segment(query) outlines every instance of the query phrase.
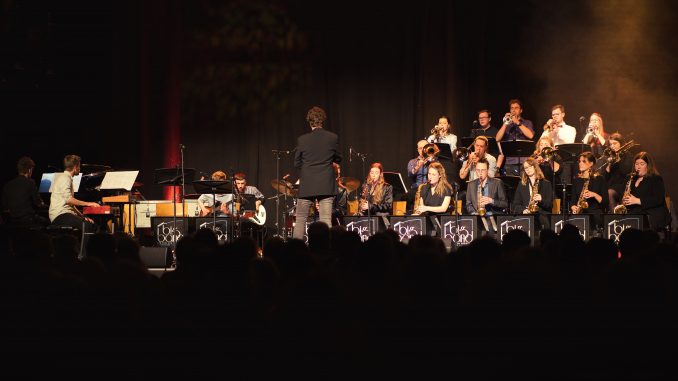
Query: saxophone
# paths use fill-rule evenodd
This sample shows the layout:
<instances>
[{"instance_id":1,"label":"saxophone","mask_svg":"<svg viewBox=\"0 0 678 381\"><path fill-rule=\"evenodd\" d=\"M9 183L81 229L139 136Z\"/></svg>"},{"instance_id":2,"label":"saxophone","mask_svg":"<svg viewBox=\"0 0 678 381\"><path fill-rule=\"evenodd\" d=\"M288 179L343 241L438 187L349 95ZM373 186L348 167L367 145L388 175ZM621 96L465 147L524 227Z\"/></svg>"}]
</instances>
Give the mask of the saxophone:
<instances>
[{"instance_id":1,"label":"saxophone","mask_svg":"<svg viewBox=\"0 0 678 381\"><path fill-rule=\"evenodd\" d=\"M413 210L412 215L417 215L421 214L416 211L416 210L420 205L422 201L421 200L421 191L424 185L428 184L426 183L422 183L424 184L420 184L415 195Z\"/></svg>"},{"instance_id":2,"label":"saxophone","mask_svg":"<svg viewBox=\"0 0 678 381\"><path fill-rule=\"evenodd\" d=\"M532 186L532 197L529 203L527 208L530 213L537 213L539 210L538 202L534 198L538 193L538 183L539 183L538 179L534 179L536 180Z\"/></svg>"},{"instance_id":3,"label":"saxophone","mask_svg":"<svg viewBox=\"0 0 678 381\"><path fill-rule=\"evenodd\" d=\"M578 200L576 205L579 207L579 210L573 214L578 214L582 213L582 210L588 208L588 203L584 197L584 195L588 190L589 183L591 176L591 172L589 169L589 175L584 182L584 184Z\"/></svg>"},{"instance_id":4,"label":"saxophone","mask_svg":"<svg viewBox=\"0 0 678 381\"><path fill-rule=\"evenodd\" d=\"M479 206L477 211L478 213L478 215L483 216L486 214L486 210L484 206L481 207L480 204L480 199L482 196L482 192L481 181L482 180L478 179L477 192L477 198L478 206Z\"/></svg>"},{"instance_id":5,"label":"saxophone","mask_svg":"<svg viewBox=\"0 0 678 381\"><path fill-rule=\"evenodd\" d=\"M355 214L355 216L361 216L363 215L363 211L361 210L361 206L362 202L367 200L368 194L368 185L369 184L365 183L362 190L361 195L358 201L358 209Z\"/></svg>"},{"instance_id":6,"label":"saxophone","mask_svg":"<svg viewBox=\"0 0 678 381\"><path fill-rule=\"evenodd\" d=\"M625 205L623 205L623 201L626 197L630 196L630 190L633 179L636 172L634 171L629 174L629 179L626 185L624 193L622 197L622 203L614 207L613 213L616 214L625 214L627 213L627 209Z\"/></svg>"}]
</instances>

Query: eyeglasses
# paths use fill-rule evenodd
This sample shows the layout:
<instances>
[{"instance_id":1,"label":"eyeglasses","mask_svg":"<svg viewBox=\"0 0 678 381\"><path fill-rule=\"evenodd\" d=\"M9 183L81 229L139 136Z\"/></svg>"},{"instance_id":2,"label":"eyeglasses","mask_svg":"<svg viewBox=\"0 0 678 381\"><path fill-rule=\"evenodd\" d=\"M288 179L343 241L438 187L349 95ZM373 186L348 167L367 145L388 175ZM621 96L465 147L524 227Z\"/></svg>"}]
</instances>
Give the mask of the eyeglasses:
<instances>
[{"instance_id":1,"label":"eyeglasses","mask_svg":"<svg viewBox=\"0 0 678 381\"><path fill-rule=\"evenodd\" d=\"M490 117L485 116L484 117L480 117L477 119L487 119Z\"/></svg>"}]
</instances>

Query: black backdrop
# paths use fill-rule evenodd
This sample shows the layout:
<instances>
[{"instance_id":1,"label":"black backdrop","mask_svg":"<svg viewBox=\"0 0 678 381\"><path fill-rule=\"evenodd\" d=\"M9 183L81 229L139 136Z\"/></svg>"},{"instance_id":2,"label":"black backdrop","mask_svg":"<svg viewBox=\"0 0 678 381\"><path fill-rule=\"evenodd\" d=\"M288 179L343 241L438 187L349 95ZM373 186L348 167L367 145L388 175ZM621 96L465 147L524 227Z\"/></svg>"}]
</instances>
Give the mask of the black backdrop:
<instances>
[{"instance_id":1,"label":"black backdrop","mask_svg":"<svg viewBox=\"0 0 678 381\"><path fill-rule=\"evenodd\" d=\"M494 125L498 125L510 98L523 99L526 117L540 127L549 116L551 104L564 103L568 122L578 128L578 118L597 110L604 115L606 130L630 134L656 157L670 192L675 192L678 180L671 172L676 141L673 107L677 102L676 5L669 1L638 2L634 1L519 1L495 5L489 1L429 2L344 1L339 3L296 1L210 1L188 2L155 0L142 2L12 1L2 10L2 77L0 83L2 136L2 181L12 177L17 157L27 154L37 160L36 178L51 165L58 166L65 153L80 153L85 163L107 164L120 169L140 169L146 198L163 198L163 189L153 184L153 169L179 164L178 144L185 144L185 166L207 173L219 169L243 171L269 197L275 192L268 184L275 178L275 162L271 149L294 149L296 137L309 129L304 120L307 108L320 104L329 114L328 128L338 133L346 159L342 174L362 178L359 161L348 162L348 147L369 154L368 161L381 161L387 170L404 172L407 161L415 155L415 142L428 134L440 115L449 115L456 135L466 136L479 109L488 108L494 113ZM292 172L292 156L281 159L281 174Z\"/></svg>"}]
</instances>

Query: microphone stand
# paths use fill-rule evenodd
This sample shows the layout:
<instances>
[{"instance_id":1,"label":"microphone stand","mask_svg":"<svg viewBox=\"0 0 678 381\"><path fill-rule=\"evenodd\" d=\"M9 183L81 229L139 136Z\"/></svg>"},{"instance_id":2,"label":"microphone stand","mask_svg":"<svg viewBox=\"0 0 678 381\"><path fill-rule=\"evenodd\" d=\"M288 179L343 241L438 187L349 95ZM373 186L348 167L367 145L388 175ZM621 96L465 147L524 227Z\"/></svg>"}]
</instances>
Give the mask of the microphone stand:
<instances>
[{"instance_id":1,"label":"microphone stand","mask_svg":"<svg viewBox=\"0 0 678 381\"><path fill-rule=\"evenodd\" d=\"M275 219L276 235L278 237L282 237L281 231L281 227L279 223L279 211L280 195L281 193L279 189L280 183L280 159L282 154L291 154L294 150L291 151L287 150L278 150L274 149L272 152L276 160L276 179L277 183L276 190L276 221ZM287 194L286 192L284 195L286 202ZM285 207L287 205L285 202Z\"/></svg>"},{"instance_id":2,"label":"microphone stand","mask_svg":"<svg viewBox=\"0 0 678 381\"><path fill-rule=\"evenodd\" d=\"M368 192L367 197L366 195L367 206L368 228L368 235L372 237L373 231L371 220L371 204L370 200L371 192ZM362 162L362 178L367 178L365 168L365 161L367 154L360 153L354 150L351 150L352 154L353 154L360 158ZM367 184L364 185L367 186Z\"/></svg>"}]
</instances>

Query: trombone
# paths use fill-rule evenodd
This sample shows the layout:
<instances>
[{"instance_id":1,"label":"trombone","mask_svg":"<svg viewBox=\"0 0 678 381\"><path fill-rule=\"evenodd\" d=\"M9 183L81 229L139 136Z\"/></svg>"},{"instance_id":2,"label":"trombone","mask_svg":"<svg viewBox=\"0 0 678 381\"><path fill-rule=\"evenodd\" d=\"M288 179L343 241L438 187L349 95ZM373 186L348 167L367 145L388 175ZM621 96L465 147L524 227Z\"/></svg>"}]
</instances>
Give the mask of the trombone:
<instances>
[{"instance_id":1,"label":"trombone","mask_svg":"<svg viewBox=\"0 0 678 381\"><path fill-rule=\"evenodd\" d=\"M467 147L460 147L455 149L453 153L453 155L458 161L462 161L462 162L467 160L471 152L471 147L473 147L475 141L474 141Z\"/></svg>"}]
</instances>

